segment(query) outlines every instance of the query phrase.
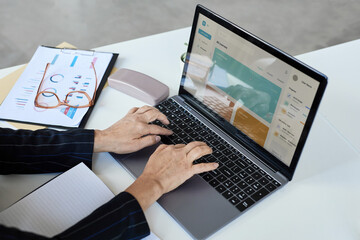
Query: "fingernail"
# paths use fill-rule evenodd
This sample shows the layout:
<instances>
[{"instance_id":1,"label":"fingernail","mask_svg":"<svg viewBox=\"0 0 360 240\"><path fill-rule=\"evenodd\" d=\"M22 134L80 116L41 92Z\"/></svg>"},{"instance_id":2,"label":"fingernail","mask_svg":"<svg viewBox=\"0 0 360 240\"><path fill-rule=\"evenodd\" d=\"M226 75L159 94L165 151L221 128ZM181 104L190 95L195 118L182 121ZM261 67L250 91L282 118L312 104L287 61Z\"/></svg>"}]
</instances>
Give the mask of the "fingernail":
<instances>
[{"instance_id":1,"label":"fingernail","mask_svg":"<svg viewBox=\"0 0 360 240\"><path fill-rule=\"evenodd\" d=\"M162 139L161 138L160 136L156 136L155 138L156 142L158 142Z\"/></svg>"},{"instance_id":2,"label":"fingernail","mask_svg":"<svg viewBox=\"0 0 360 240\"><path fill-rule=\"evenodd\" d=\"M217 168L219 165L218 163L213 163L213 166Z\"/></svg>"}]
</instances>

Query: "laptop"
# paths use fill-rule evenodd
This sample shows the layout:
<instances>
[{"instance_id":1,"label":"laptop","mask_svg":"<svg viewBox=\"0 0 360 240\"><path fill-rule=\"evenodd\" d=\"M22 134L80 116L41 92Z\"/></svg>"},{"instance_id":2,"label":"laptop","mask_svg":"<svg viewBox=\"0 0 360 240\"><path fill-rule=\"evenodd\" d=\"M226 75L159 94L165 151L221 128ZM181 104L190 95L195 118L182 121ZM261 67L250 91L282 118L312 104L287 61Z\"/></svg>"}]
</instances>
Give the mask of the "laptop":
<instances>
[{"instance_id":1,"label":"laptop","mask_svg":"<svg viewBox=\"0 0 360 240\"><path fill-rule=\"evenodd\" d=\"M231 221L248 211L289 182L292 178L327 83L326 76L199 4L196 9L185 63L178 95L172 97L155 106L168 117L170 123L167 127L173 131L175 135L162 137L162 142L166 144L188 143L192 141L204 141L213 149L213 153L196 160L195 164L201 162L218 162L220 166L213 171L194 176L177 189L161 197L158 202L194 238L203 239L208 237ZM133 176L138 177L142 172L149 157L158 145L127 155L113 155ZM162 125L158 120L152 123Z\"/></svg>"}]
</instances>

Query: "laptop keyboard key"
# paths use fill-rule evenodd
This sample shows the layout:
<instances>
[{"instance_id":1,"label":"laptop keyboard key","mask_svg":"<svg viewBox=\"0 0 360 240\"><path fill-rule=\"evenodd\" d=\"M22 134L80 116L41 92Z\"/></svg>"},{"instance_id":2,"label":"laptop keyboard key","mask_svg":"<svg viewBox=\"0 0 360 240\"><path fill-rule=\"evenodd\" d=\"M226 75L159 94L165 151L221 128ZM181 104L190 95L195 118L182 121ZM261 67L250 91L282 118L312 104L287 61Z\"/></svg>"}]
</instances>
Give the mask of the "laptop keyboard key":
<instances>
[{"instance_id":1,"label":"laptop keyboard key","mask_svg":"<svg viewBox=\"0 0 360 240\"><path fill-rule=\"evenodd\" d=\"M188 127L194 128L192 127L196 126L196 122L189 122L188 125Z\"/></svg>"},{"instance_id":2,"label":"laptop keyboard key","mask_svg":"<svg viewBox=\"0 0 360 240\"><path fill-rule=\"evenodd\" d=\"M162 105L158 105L155 107L161 111L162 111L166 108Z\"/></svg>"},{"instance_id":3,"label":"laptop keyboard key","mask_svg":"<svg viewBox=\"0 0 360 240\"><path fill-rule=\"evenodd\" d=\"M178 135L178 137L185 139L183 138L187 137L187 134L185 132L180 132Z\"/></svg>"},{"instance_id":4,"label":"laptop keyboard key","mask_svg":"<svg viewBox=\"0 0 360 240\"><path fill-rule=\"evenodd\" d=\"M185 132L184 129L187 128L187 124L183 122L182 122L178 124L178 127L182 129L182 132Z\"/></svg>"},{"instance_id":5,"label":"laptop keyboard key","mask_svg":"<svg viewBox=\"0 0 360 240\"><path fill-rule=\"evenodd\" d=\"M207 134L204 138L206 142L209 142L215 138L210 134L208 136Z\"/></svg>"},{"instance_id":6,"label":"laptop keyboard key","mask_svg":"<svg viewBox=\"0 0 360 240\"><path fill-rule=\"evenodd\" d=\"M228 190L227 190L221 194L227 199L229 199L233 197L233 194Z\"/></svg>"},{"instance_id":7,"label":"laptop keyboard key","mask_svg":"<svg viewBox=\"0 0 360 240\"><path fill-rule=\"evenodd\" d=\"M188 136L183 139L185 142L185 143L189 143L193 141L193 138L192 138Z\"/></svg>"},{"instance_id":8,"label":"laptop keyboard key","mask_svg":"<svg viewBox=\"0 0 360 240\"><path fill-rule=\"evenodd\" d=\"M261 189L253 194L251 197L256 201L258 201L269 193L269 191L264 188Z\"/></svg>"},{"instance_id":9,"label":"laptop keyboard key","mask_svg":"<svg viewBox=\"0 0 360 240\"><path fill-rule=\"evenodd\" d=\"M195 161L193 162L197 164L200 163L206 163L207 161L205 157L202 157L200 158Z\"/></svg>"},{"instance_id":10,"label":"laptop keyboard key","mask_svg":"<svg viewBox=\"0 0 360 240\"><path fill-rule=\"evenodd\" d=\"M186 123L188 123L192 121L190 118L186 117L182 120Z\"/></svg>"},{"instance_id":11,"label":"laptop keyboard key","mask_svg":"<svg viewBox=\"0 0 360 240\"><path fill-rule=\"evenodd\" d=\"M194 141L202 141L203 143L204 139L204 138L200 136L196 136L194 139Z\"/></svg>"},{"instance_id":12,"label":"laptop keyboard key","mask_svg":"<svg viewBox=\"0 0 360 240\"><path fill-rule=\"evenodd\" d=\"M261 178L262 177L260 173L258 172L256 172L252 174L252 177L257 180Z\"/></svg>"},{"instance_id":13,"label":"laptop keyboard key","mask_svg":"<svg viewBox=\"0 0 360 240\"><path fill-rule=\"evenodd\" d=\"M225 164L228 160L228 158L224 156L222 156L217 160L220 162Z\"/></svg>"},{"instance_id":14,"label":"laptop keyboard key","mask_svg":"<svg viewBox=\"0 0 360 240\"><path fill-rule=\"evenodd\" d=\"M235 174L236 172L236 174L240 172L242 170L237 166L236 166L231 169Z\"/></svg>"},{"instance_id":15,"label":"laptop keyboard key","mask_svg":"<svg viewBox=\"0 0 360 240\"><path fill-rule=\"evenodd\" d=\"M218 145L216 146L217 150L221 151L225 151L223 150L227 147L226 146L219 144L221 145Z\"/></svg>"},{"instance_id":16,"label":"laptop keyboard key","mask_svg":"<svg viewBox=\"0 0 360 240\"><path fill-rule=\"evenodd\" d=\"M167 116L168 120L172 120L178 117L174 114L171 114ZM171 109L170 108L170 110L171 110Z\"/></svg>"},{"instance_id":17,"label":"laptop keyboard key","mask_svg":"<svg viewBox=\"0 0 360 240\"><path fill-rule=\"evenodd\" d=\"M238 186L242 189L244 189L249 186L243 181L242 181L236 185Z\"/></svg>"},{"instance_id":18,"label":"laptop keyboard key","mask_svg":"<svg viewBox=\"0 0 360 240\"><path fill-rule=\"evenodd\" d=\"M241 172L237 174L239 175L239 176L244 179L245 178L249 175L244 171Z\"/></svg>"},{"instance_id":19,"label":"laptop keyboard key","mask_svg":"<svg viewBox=\"0 0 360 240\"><path fill-rule=\"evenodd\" d=\"M181 133L182 131L182 129L178 127L175 128L171 130L173 131L173 132L177 134Z\"/></svg>"},{"instance_id":20,"label":"laptop keyboard key","mask_svg":"<svg viewBox=\"0 0 360 240\"><path fill-rule=\"evenodd\" d=\"M252 164L251 160L248 158L243 159L245 160L245 162L249 163L247 164Z\"/></svg>"},{"instance_id":21,"label":"laptop keyboard key","mask_svg":"<svg viewBox=\"0 0 360 240\"><path fill-rule=\"evenodd\" d=\"M224 164L229 168L231 168L235 166L235 165L233 161L228 161Z\"/></svg>"},{"instance_id":22,"label":"laptop keyboard key","mask_svg":"<svg viewBox=\"0 0 360 240\"><path fill-rule=\"evenodd\" d=\"M241 160L237 161L236 162L236 163L240 168L245 169L247 167L247 163L246 165L245 162Z\"/></svg>"},{"instance_id":23,"label":"laptop keyboard key","mask_svg":"<svg viewBox=\"0 0 360 240\"><path fill-rule=\"evenodd\" d=\"M190 127L186 127L184 130L184 132L188 133L188 134L192 132L194 130Z\"/></svg>"},{"instance_id":24,"label":"laptop keyboard key","mask_svg":"<svg viewBox=\"0 0 360 240\"><path fill-rule=\"evenodd\" d=\"M258 183L256 182L251 185L254 190L256 191L260 189L261 187L262 186Z\"/></svg>"},{"instance_id":25,"label":"laptop keyboard key","mask_svg":"<svg viewBox=\"0 0 360 240\"><path fill-rule=\"evenodd\" d=\"M237 183L242 179L237 176L233 176L232 178L231 176L231 180L236 184Z\"/></svg>"},{"instance_id":26,"label":"laptop keyboard key","mask_svg":"<svg viewBox=\"0 0 360 240\"><path fill-rule=\"evenodd\" d=\"M192 131L189 135L193 138L197 137L198 135L198 134L195 130L193 133Z\"/></svg>"},{"instance_id":27,"label":"laptop keyboard key","mask_svg":"<svg viewBox=\"0 0 360 240\"><path fill-rule=\"evenodd\" d=\"M210 174L206 174L202 176L205 181L209 181L213 179L213 178Z\"/></svg>"},{"instance_id":28,"label":"laptop keyboard key","mask_svg":"<svg viewBox=\"0 0 360 240\"><path fill-rule=\"evenodd\" d=\"M178 125L182 123L181 119L177 118L173 120L173 123L177 125Z\"/></svg>"},{"instance_id":29,"label":"laptop keyboard key","mask_svg":"<svg viewBox=\"0 0 360 240\"><path fill-rule=\"evenodd\" d=\"M259 181L259 183L263 185L264 187L269 181L265 178L261 178Z\"/></svg>"},{"instance_id":30,"label":"laptop keyboard key","mask_svg":"<svg viewBox=\"0 0 360 240\"><path fill-rule=\"evenodd\" d=\"M227 179L224 175L220 174L217 178L218 181L223 182Z\"/></svg>"},{"instance_id":31,"label":"laptop keyboard key","mask_svg":"<svg viewBox=\"0 0 360 240\"><path fill-rule=\"evenodd\" d=\"M211 162L217 162L217 160L214 156L210 155L208 157L208 161Z\"/></svg>"},{"instance_id":32,"label":"laptop keyboard key","mask_svg":"<svg viewBox=\"0 0 360 240\"><path fill-rule=\"evenodd\" d=\"M254 204L254 201L252 199L248 198L247 199L243 201L239 204L236 207L242 212L246 210L248 208Z\"/></svg>"},{"instance_id":33,"label":"laptop keyboard key","mask_svg":"<svg viewBox=\"0 0 360 240\"><path fill-rule=\"evenodd\" d=\"M202 130L200 126L194 126L193 129L195 132L198 132Z\"/></svg>"},{"instance_id":34,"label":"laptop keyboard key","mask_svg":"<svg viewBox=\"0 0 360 240\"><path fill-rule=\"evenodd\" d=\"M225 149L223 152L224 155L227 156L231 155L232 153L232 151L228 149Z\"/></svg>"},{"instance_id":35,"label":"laptop keyboard key","mask_svg":"<svg viewBox=\"0 0 360 240\"><path fill-rule=\"evenodd\" d=\"M222 193L227 189L221 184L219 185L215 188L219 193Z\"/></svg>"},{"instance_id":36,"label":"laptop keyboard key","mask_svg":"<svg viewBox=\"0 0 360 240\"><path fill-rule=\"evenodd\" d=\"M276 186L271 183L270 182L267 186L266 184L266 189L271 192L272 191L276 189Z\"/></svg>"},{"instance_id":37,"label":"laptop keyboard key","mask_svg":"<svg viewBox=\"0 0 360 240\"><path fill-rule=\"evenodd\" d=\"M248 176L245 180L246 183L251 184L255 181L253 178L249 176L249 178Z\"/></svg>"},{"instance_id":38,"label":"laptop keyboard key","mask_svg":"<svg viewBox=\"0 0 360 240\"><path fill-rule=\"evenodd\" d=\"M223 182L223 185L228 188L232 187L234 184L234 183L229 180L225 180L227 181Z\"/></svg>"},{"instance_id":39,"label":"laptop keyboard key","mask_svg":"<svg viewBox=\"0 0 360 240\"><path fill-rule=\"evenodd\" d=\"M213 187L217 187L215 186L219 185L219 181L215 180L217 179L211 179L213 180L209 181L209 184Z\"/></svg>"},{"instance_id":40,"label":"laptop keyboard key","mask_svg":"<svg viewBox=\"0 0 360 240\"><path fill-rule=\"evenodd\" d=\"M209 175L210 173L213 177L217 177L220 176L221 173L220 173L218 169L216 169L214 170L209 172Z\"/></svg>"},{"instance_id":41,"label":"laptop keyboard key","mask_svg":"<svg viewBox=\"0 0 360 240\"><path fill-rule=\"evenodd\" d=\"M277 187L280 187L281 186L280 183L274 180L272 183Z\"/></svg>"},{"instance_id":42,"label":"laptop keyboard key","mask_svg":"<svg viewBox=\"0 0 360 240\"><path fill-rule=\"evenodd\" d=\"M171 124L166 125L167 128L171 130L175 129L176 127L177 129L177 125L173 123L169 123Z\"/></svg>"},{"instance_id":43,"label":"laptop keyboard key","mask_svg":"<svg viewBox=\"0 0 360 240\"><path fill-rule=\"evenodd\" d=\"M266 173L264 170L260 169L259 172L263 177L264 175L265 177Z\"/></svg>"},{"instance_id":44,"label":"laptop keyboard key","mask_svg":"<svg viewBox=\"0 0 360 240\"><path fill-rule=\"evenodd\" d=\"M251 165L255 170L259 170L259 167L255 164L251 164Z\"/></svg>"},{"instance_id":45,"label":"laptop keyboard key","mask_svg":"<svg viewBox=\"0 0 360 240\"><path fill-rule=\"evenodd\" d=\"M174 141L175 144L182 144L185 142L180 138L176 138Z\"/></svg>"},{"instance_id":46,"label":"laptop keyboard key","mask_svg":"<svg viewBox=\"0 0 360 240\"><path fill-rule=\"evenodd\" d=\"M254 173L254 169L252 167L248 167L244 170L249 174L253 174Z\"/></svg>"},{"instance_id":47,"label":"laptop keyboard key","mask_svg":"<svg viewBox=\"0 0 360 240\"><path fill-rule=\"evenodd\" d=\"M230 191L235 194L236 194L241 191L239 187L235 186L234 186L230 188Z\"/></svg>"},{"instance_id":48,"label":"laptop keyboard key","mask_svg":"<svg viewBox=\"0 0 360 240\"><path fill-rule=\"evenodd\" d=\"M236 205L240 203L240 200L234 196L234 198L233 196L230 200L229 198L230 203L233 203L231 204Z\"/></svg>"},{"instance_id":49,"label":"laptop keyboard key","mask_svg":"<svg viewBox=\"0 0 360 240\"><path fill-rule=\"evenodd\" d=\"M222 155L220 151L216 150L213 149L213 151L212 155L216 157L217 158L221 157Z\"/></svg>"},{"instance_id":50,"label":"laptop keyboard key","mask_svg":"<svg viewBox=\"0 0 360 240\"><path fill-rule=\"evenodd\" d=\"M231 154L229 157L232 161L233 159L233 161L238 159L238 158L235 154Z\"/></svg>"},{"instance_id":51,"label":"laptop keyboard key","mask_svg":"<svg viewBox=\"0 0 360 240\"><path fill-rule=\"evenodd\" d=\"M220 169L220 173L221 171L225 176L229 178L229 177L233 176L232 172L228 170L228 169L223 167L223 168Z\"/></svg>"},{"instance_id":52,"label":"laptop keyboard key","mask_svg":"<svg viewBox=\"0 0 360 240\"><path fill-rule=\"evenodd\" d=\"M204 137L209 134L208 133L208 132L204 130L200 130L202 131L198 132L198 134Z\"/></svg>"},{"instance_id":53,"label":"laptop keyboard key","mask_svg":"<svg viewBox=\"0 0 360 240\"><path fill-rule=\"evenodd\" d=\"M236 195L238 199L243 200L248 196L243 192L238 192Z\"/></svg>"},{"instance_id":54,"label":"laptop keyboard key","mask_svg":"<svg viewBox=\"0 0 360 240\"><path fill-rule=\"evenodd\" d=\"M253 188L249 187L248 187L243 191L247 194L250 195L254 193L255 192Z\"/></svg>"},{"instance_id":55,"label":"laptop keyboard key","mask_svg":"<svg viewBox=\"0 0 360 240\"><path fill-rule=\"evenodd\" d=\"M266 177L269 181L273 181L274 180L270 175L266 175Z\"/></svg>"}]
</instances>

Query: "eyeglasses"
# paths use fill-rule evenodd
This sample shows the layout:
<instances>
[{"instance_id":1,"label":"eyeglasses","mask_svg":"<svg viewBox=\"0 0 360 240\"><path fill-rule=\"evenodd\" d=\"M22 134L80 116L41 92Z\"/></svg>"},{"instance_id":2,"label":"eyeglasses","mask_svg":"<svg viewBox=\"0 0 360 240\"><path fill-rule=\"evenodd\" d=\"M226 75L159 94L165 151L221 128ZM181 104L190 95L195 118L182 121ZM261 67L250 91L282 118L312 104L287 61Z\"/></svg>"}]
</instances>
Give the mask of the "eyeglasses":
<instances>
[{"instance_id":1,"label":"eyeglasses","mask_svg":"<svg viewBox=\"0 0 360 240\"><path fill-rule=\"evenodd\" d=\"M62 105L65 105L69 107L76 108L85 108L94 105L95 96L96 96L97 85L98 81L96 72L93 61L91 65L95 75L95 87L94 92L92 98L84 91L71 91L66 94L65 98L62 102L56 92L57 90L54 88L50 88L40 91L42 86L48 69L51 63L47 63L41 82L37 91L37 94L34 101L35 106L41 108L49 109L56 108ZM58 81L65 77L60 74L55 74L50 77L50 81L54 83L60 82ZM87 87L90 83L84 83L84 86ZM75 84L78 84L78 81L74 81Z\"/></svg>"}]
</instances>

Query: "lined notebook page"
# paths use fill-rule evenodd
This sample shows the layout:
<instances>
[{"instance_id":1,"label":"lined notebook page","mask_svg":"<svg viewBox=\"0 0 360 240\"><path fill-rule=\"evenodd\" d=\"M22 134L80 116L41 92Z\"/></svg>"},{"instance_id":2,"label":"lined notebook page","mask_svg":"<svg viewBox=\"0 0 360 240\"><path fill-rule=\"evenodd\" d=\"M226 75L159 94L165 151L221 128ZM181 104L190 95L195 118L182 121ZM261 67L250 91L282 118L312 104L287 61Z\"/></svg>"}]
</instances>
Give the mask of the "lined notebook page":
<instances>
[{"instance_id":1,"label":"lined notebook page","mask_svg":"<svg viewBox=\"0 0 360 240\"><path fill-rule=\"evenodd\" d=\"M94 210L110 200L115 196L100 179L84 164L81 163L64 173L58 176L46 184L11 206L0 213L0 223L9 227L15 227L25 231L30 231L44 236L51 237L67 229L88 215Z\"/></svg>"}]
</instances>

